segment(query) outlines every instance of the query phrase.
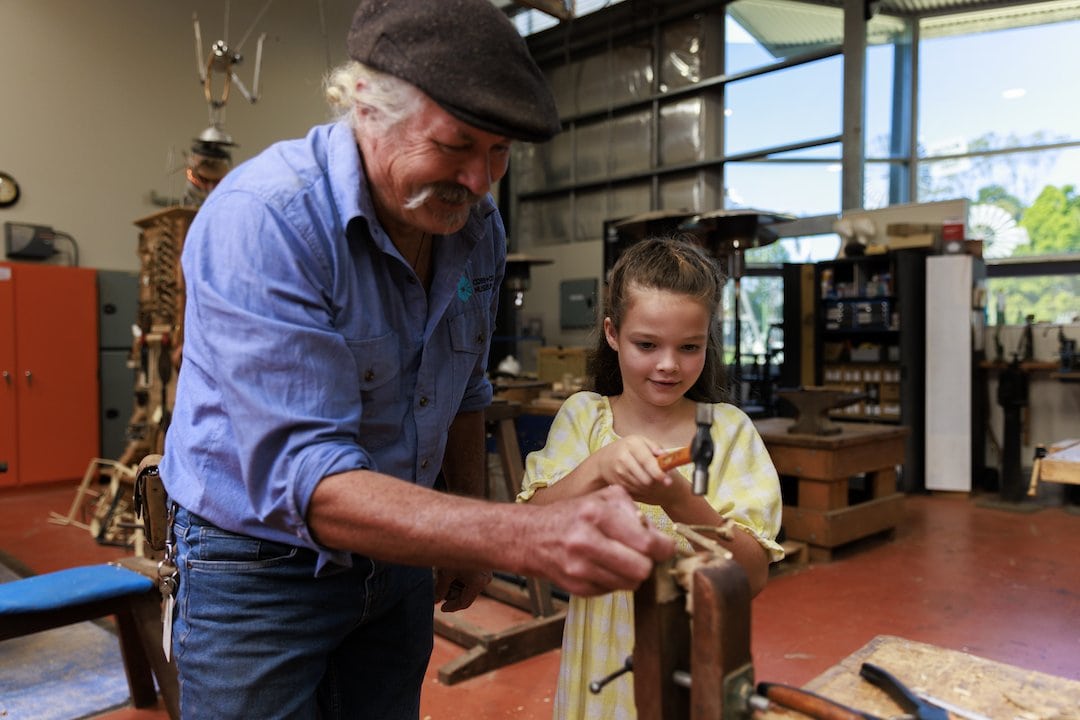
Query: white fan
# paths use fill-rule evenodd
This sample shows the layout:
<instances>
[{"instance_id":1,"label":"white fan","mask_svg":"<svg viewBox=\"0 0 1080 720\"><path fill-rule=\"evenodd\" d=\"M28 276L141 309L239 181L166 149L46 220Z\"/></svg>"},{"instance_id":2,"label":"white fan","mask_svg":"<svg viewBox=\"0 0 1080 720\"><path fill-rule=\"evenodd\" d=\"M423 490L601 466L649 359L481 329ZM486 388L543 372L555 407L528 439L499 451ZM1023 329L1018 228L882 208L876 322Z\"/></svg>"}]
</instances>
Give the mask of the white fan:
<instances>
[{"instance_id":1,"label":"white fan","mask_svg":"<svg viewBox=\"0 0 1080 720\"><path fill-rule=\"evenodd\" d=\"M1018 226L1014 218L1006 210L994 204L980 204L970 207L968 221L968 234L971 239L983 240L983 256L987 258L1002 258L1009 257L1017 246L1029 243L1029 237L1025 229Z\"/></svg>"}]
</instances>

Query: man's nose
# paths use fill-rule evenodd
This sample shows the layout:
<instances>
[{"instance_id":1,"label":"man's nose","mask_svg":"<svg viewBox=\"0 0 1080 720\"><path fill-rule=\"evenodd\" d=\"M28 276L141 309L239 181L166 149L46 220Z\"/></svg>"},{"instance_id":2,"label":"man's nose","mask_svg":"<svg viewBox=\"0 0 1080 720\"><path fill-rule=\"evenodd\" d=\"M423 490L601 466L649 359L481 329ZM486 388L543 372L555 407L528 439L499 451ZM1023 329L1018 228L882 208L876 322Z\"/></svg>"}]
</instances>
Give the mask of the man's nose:
<instances>
[{"instance_id":1,"label":"man's nose","mask_svg":"<svg viewBox=\"0 0 1080 720\"><path fill-rule=\"evenodd\" d=\"M485 152L477 152L469 158L460 171L458 181L470 190L474 195L481 196L486 195L495 179L492 167L493 161L489 154Z\"/></svg>"}]
</instances>

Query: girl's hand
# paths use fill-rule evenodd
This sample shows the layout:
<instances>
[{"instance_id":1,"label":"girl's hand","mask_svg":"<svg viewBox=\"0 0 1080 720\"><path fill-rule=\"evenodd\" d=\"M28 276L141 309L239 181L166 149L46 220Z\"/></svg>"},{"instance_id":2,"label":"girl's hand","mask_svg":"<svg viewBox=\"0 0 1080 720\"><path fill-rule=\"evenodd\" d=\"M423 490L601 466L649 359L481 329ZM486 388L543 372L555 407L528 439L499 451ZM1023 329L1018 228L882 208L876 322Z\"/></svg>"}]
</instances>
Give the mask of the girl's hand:
<instances>
[{"instance_id":1,"label":"girl's hand","mask_svg":"<svg viewBox=\"0 0 1080 720\"><path fill-rule=\"evenodd\" d=\"M595 455L599 463L601 477L607 485L617 485L627 490L635 501L662 506L665 500L671 498L674 482L680 479L662 470L656 458L664 452L642 436L631 435L616 441L599 450Z\"/></svg>"}]
</instances>

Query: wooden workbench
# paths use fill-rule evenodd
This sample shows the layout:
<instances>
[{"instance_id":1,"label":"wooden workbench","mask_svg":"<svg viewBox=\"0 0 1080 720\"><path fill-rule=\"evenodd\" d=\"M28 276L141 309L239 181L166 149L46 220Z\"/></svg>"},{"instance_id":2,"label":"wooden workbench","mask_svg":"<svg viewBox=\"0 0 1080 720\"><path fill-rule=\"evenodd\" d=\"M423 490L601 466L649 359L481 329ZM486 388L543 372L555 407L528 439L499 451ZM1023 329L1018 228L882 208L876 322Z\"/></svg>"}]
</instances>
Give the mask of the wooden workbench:
<instances>
[{"instance_id":1,"label":"wooden workbench","mask_svg":"<svg viewBox=\"0 0 1080 720\"><path fill-rule=\"evenodd\" d=\"M1048 482L1066 484L1080 485L1080 439L1073 438L1056 442L1045 448L1046 454L1041 457L1037 456L1033 464L1027 495L1033 498L1037 493L1037 487L1040 482Z\"/></svg>"},{"instance_id":2,"label":"wooden workbench","mask_svg":"<svg viewBox=\"0 0 1080 720\"><path fill-rule=\"evenodd\" d=\"M786 497L783 512L783 526L787 537L808 543L811 561L829 561L834 549L852 541L894 529L902 516L903 494L896 491L897 468L904 461L904 440L909 431L904 426L869 423L841 422L842 433L830 435L815 435L787 432L794 420L787 418L770 418L756 421L755 425L765 444L779 475L792 476L797 479L797 498L791 505ZM865 474L870 496L868 500L853 504L849 503L849 485L852 478Z\"/></svg>"},{"instance_id":3,"label":"wooden workbench","mask_svg":"<svg viewBox=\"0 0 1080 720\"><path fill-rule=\"evenodd\" d=\"M804 688L854 708L883 718L898 715L901 710L884 693L860 677L859 670L863 662L869 662L883 668L913 690L918 690L956 707L994 719L1064 720L1080 718L1080 682L1028 670L978 657L967 653L938 647L897 637L881 635L807 684ZM771 710L759 716L763 720L779 720L804 717L800 712Z\"/></svg>"}]
</instances>

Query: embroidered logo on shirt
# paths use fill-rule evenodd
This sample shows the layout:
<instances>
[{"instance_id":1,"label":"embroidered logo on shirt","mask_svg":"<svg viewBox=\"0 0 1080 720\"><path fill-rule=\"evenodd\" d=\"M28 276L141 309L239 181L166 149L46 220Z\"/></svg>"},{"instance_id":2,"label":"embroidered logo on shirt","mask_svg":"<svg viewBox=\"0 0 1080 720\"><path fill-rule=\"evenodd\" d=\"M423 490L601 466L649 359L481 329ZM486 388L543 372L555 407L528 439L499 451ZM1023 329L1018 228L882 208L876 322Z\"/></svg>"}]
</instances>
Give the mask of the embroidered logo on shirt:
<instances>
[{"instance_id":1,"label":"embroidered logo on shirt","mask_svg":"<svg viewBox=\"0 0 1080 720\"><path fill-rule=\"evenodd\" d=\"M459 280L457 286L457 295L462 302L468 301L472 296L474 291L473 284L466 275L462 275Z\"/></svg>"},{"instance_id":2,"label":"embroidered logo on shirt","mask_svg":"<svg viewBox=\"0 0 1080 720\"><path fill-rule=\"evenodd\" d=\"M494 285L494 276L483 276L473 280L473 288L475 292L480 293L490 291Z\"/></svg>"}]
</instances>

